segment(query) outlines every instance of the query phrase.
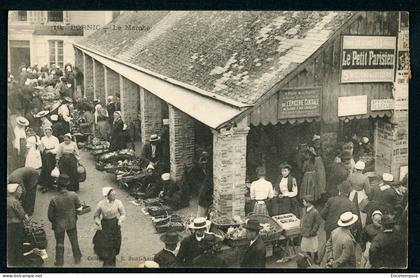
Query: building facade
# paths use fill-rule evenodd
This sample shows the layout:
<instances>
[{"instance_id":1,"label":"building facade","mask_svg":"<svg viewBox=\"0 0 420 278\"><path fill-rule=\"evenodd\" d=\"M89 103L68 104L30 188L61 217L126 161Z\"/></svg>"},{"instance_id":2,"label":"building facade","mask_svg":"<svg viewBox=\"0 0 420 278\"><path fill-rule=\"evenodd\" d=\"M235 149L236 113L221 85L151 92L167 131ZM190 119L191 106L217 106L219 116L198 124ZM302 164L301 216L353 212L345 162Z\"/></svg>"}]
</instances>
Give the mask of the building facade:
<instances>
[{"instance_id":1,"label":"building facade","mask_svg":"<svg viewBox=\"0 0 420 278\"><path fill-rule=\"evenodd\" d=\"M161 131L163 116L169 119L170 169L172 178L179 182L186 167L194 164L197 145L205 145L212 155L214 188L213 204L220 213L231 215L243 215L245 204L245 185L256 166L264 165L278 175L278 163L286 161L293 162L297 145L310 141L314 133L320 134L323 158L327 168L334 160L336 144L345 138L356 135L369 138L375 150L374 171L379 175L389 171L398 179L404 175L408 162L408 88L409 70L400 65L405 50L400 47L402 36L408 42L408 34L403 30L400 13L396 12L131 12L122 14L112 23L113 27L121 27L118 32L99 31L82 41L74 44L76 64L85 72L86 97L104 99L110 95L120 94L122 115L127 123L138 121L139 136L144 144L151 134ZM207 130L207 141L199 137L198 126ZM127 26L141 26L135 31Z\"/></svg>"},{"instance_id":2,"label":"building facade","mask_svg":"<svg viewBox=\"0 0 420 278\"><path fill-rule=\"evenodd\" d=\"M74 64L74 56L73 43L92 33L111 21L115 13L108 11L97 11L93 12L87 11L10 11L8 21L8 58L8 70L14 73L22 66L28 66L36 64L41 67L47 64L50 65L54 64L62 66L67 63Z\"/></svg>"}]
</instances>

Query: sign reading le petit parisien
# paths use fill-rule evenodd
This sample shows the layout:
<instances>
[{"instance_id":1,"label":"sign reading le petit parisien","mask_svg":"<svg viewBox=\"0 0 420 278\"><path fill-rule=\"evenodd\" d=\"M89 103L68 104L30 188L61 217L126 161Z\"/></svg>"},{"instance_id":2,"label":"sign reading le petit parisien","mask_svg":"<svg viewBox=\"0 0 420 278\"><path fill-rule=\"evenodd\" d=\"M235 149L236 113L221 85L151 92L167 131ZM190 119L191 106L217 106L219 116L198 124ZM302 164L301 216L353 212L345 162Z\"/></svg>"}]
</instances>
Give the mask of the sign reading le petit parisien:
<instances>
[{"instance_id":1,"label":"sign reading le petit parisien","mask_svg":"<svg viewBox=\"0 0 420 278\"><path fill-rule=\"evenodd\" d=\"M341 73L341 83L372 82L392 82L394 81L396 57L396 37L384 36L343 36L342 40Z\"/></svg>"},{"instance_id":2,"label":"sign reading le petit parisien","mask_svg":"<svg viewBox=\"0 0 420 278\"><path fill-rule=\"evenodd\" d=\"M299 118L306 117L316 117L320 116L320 104L321 88L297 88L295 89L290 89L282 90L279 96L278 118L281 119Z\"/></svg>"}]
</instances>

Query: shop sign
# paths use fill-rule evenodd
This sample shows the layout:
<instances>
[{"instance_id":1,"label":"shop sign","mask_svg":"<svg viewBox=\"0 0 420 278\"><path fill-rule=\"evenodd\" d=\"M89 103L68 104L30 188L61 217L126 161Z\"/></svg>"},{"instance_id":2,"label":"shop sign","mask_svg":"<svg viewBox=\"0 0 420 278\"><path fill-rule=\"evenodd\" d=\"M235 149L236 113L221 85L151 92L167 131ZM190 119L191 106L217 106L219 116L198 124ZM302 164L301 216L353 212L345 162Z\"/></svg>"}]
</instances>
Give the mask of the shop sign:
<instances>
[{"instance_id":1,"label":"shop sign","mask_svg":"<svg viewBox=\"0 0 420 278\"><path fill-rule=\"evenodd\" d=\"M338 100L338 115L339 117L356 115L362 115L367 114L367 95L360 95L362 96L357 96L339 97Z\"/></svg>"},{"instance_id":2,"label":"shop sign","mask_svg":"<svg viewBox=\"0 0 420 278\"><path fill-rule=\"evenodd\" d=\"M297 88L282 90L279 92L278 113L278 118L281 119L302 118L305 117L320 117L321 88L317 87L318 88Z\"/></svg>"},{"instance_id":3,"label":"shop sign","mask_svg":"<svg viewBox=\"0 0 420 278\"><path fill-rule=\"evenodd\" d=\"M356 83L379 82L393 82L394 80L396 59L396 37L386 36L343 36L342 39L341 66L341 83Z\"/></svg>"},{"instance_id":4,"label":"shop sign","mask_svg":"<svg viewBox=\"0 0 420 278\"><path fill-rule=\"evenodd\" d=\"M38 24L34 26L34 30L33 34L36 35L40 35L59 36L83 36L84 32L83 33L83 29L81 26L73 25L44 25Z\"/></svg>"},{"instance_id":5,"label":"shop sign","mask_svg":"<svg viewBox=\"0 0 420 278\"><path fill-rule=\"evenodd\" d=\"M394 109L394 100L392 99L374 99L372 100L371 101L371 111L392 110Z\"/></svg>"}]
</instances>

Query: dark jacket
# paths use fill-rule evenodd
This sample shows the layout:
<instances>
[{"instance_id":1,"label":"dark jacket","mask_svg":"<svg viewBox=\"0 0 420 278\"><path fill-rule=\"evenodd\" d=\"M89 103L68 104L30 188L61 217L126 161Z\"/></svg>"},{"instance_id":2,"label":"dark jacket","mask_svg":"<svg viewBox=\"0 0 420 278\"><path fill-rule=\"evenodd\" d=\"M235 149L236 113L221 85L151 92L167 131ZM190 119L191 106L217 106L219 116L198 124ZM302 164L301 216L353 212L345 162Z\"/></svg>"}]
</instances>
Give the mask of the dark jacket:
<instances>
[{"instance_id":1,"label":"dark jacket","mask_svg":"<svg viewBox=\"0 0 420 278\"><path fill-rule=\"evenodd\" d=\"M180 265L186 267L192 266L192 263L195 258L204 253L204 250L202 242L197 241L195 235L193 234L182 240L179 251L177 257Z\"/></svg>"},{"instance_id":2,"label":"dark jacket","mask_svg":"<svg viewBox=\"0 0 420 278\"><path fill-rule=\"evenodd\" d=\"M211 251L203 254L195 258L192 263L193 267L208 268L223 268L227 267L227 266L226 262L213 251Z\"/></svg>"},{"instance_id":3,"label":"dark jacket","mask_svg":"<svg viewBox=\"0 0 420 278\"><path fill-rule=\"evenodd\" d=\"M349 199L347 196L339 195L341 196L337 196L329 198L321 212L321 216L325 221L324 228L327 234L330 234L334 229L338 227L337 223L342 213L350 211L355 214L357 213L355 206Z\"/></svg>"},{"instance_id":4,"label":"dark jacket","mask_svg":"<svg viewBox=\"0 0 420 278\"><path fill-rule=\"evenodd\" d=\"M394 230L392 231L385 231L379 232L377 236L373 240L370 249L369 254L369 258L372 268L400 268L406 266L407 262L407 254L403 245L408 243L402 241L402 235Z\"/></svg>"},{"instance_id":5,"label":"dark jacket","mask_svg":"<svg viewBox=\"0 0 420 278\"><path fill-rule=\"evenodd\" d=\"M326 191L331 197L333 196L337 196L339 192L338 187L338 185L342 183L343 181L347 179L347 178L350 173L344 165L340 163L339 164L335 163L334 162L330 170L330 175L328 179Z\"/></svg>"},{"instance_id":6,"label":"dark jacket","mask_svg":"<svg viewBox=\"0 0 420 278\"><path fill-rule=\"evenodd\" d=\"M21 185L23 187L24 191L29 191L34 188L36 188L38 181L39 177L39 173L34 169L30 167L23 167L15 170L8 176L8 183L17 183Z\"/></svg>"},{"instance_id":7,"label":"dark jacket","mask_svg":"<svg viewBox=\"0 0 420 278\"><path fill-rule=\"evenodd\" d=\"M314 206L309 212L305 212L301 220L301 233L302 237L312 237L316 236L320 226L322 222L322 219L319 212L318 211Z\"/></svg>"},{"instance_id":8,"label":"dark jacket","mask_svg":"<svg viewBox=\"0 0 420 278\"><path fill-rule=\"evenodd\" d=\"M265 268L266 264L266 249L263 241L259 235L258 239L250 246L248 248L244 255L244 256L240 264L241 269L242 268Z\"/></svg>"},{"instance_id":9,"label":"dark jacket","mask_svg":"<svg viewBox=\"0 0 420 278\"><path fill-rule=\"evenodd\" d=\"M369 200L383 204L384 204L390 208L391 212L397 206L398 202L398 196L394 188L390 187L382 191L380 186L375 186L372 190L370 195L369 196Z\"/></svg>"},{"instance_id":10,"label":"dark jacket","mask_svg":"<svg viewBox=\"0 0 420 278\"><path fill-rule=\"evenodd\" d=\"M127 148L127 142L126 137L123 130L124 124L122 120L121 119L113 123L113 125L110 143L110 151L116 151L121 150Z\"/></svg>"},{"instance_id":11,"label":"dark jacket","mask_svg":"<svg viewBox=\"0 0 420 278\"><path fill-rule=\"evenodd\" d=\"M380 227L377 227L372 224L368 224L370 225L366 225L362 231L361 238L361 244L362 250L365 250L366 248L366 243L368 242L372 242L376 235L380 233L381 229Z\"/></svg>"},{"instance_id":12,"label":"dark jacket","mask_svg":"<svg viewBox=\"0 0 420 278\"><path fill-rule=\"evenodd\" d=\"M154 162L161 161L162 157L162 148L159 142L156 145L155 156L153 159L152 154L152 147L151 143L146 143L143 148L143 157L144 157L150 161Z\"/></svg>"},{"instance_id":13,"label":"dark jacket","mask_svg":"<svg viewBox=\"0 0 420 278\"><path fill-rule=\"evenodd\" d=\"M340 227L333 230L331 236L327 241L326 246L326 252L327 260L333 259L334 268L356 268L356 257L355 253L356 247L356 242L353 236L349 230Z\"/></svg>"},{"instance_id":14,"label":"dark jacket","mask_svg":"<svg viewBox=\"0 0 420 278\"><path fill-rule=\"evenodd\" d=\"M159 267L162 268L176 268L178 265L178 261L175 255L171 252L165 249L162 250L154 256L154 261L159 264Z\"/></svg>"},{"instance_id":15,"label":"dark jacket","mask_svg":"<svg viewBox=\"0 0 420 278\"><path fill-rule=\"evenodd\" d=\"M58 195L53 198L50 203L48 209L48 218L52 225L52 229L56 232L63 232L63 231L75 229L76 227L77 218L76 209L81 207L81 203L78 196L75 192L65 190L61 190Z\"/></svg>"}]
</instances>

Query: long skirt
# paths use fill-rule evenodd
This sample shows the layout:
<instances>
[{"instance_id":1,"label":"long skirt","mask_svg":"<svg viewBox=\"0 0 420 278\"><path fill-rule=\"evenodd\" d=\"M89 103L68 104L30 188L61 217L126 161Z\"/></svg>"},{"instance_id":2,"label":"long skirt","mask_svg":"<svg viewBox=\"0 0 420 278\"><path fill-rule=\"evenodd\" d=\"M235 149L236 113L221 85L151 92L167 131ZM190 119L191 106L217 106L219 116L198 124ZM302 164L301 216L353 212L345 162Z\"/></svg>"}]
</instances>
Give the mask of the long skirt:
<instances>
[{"instance_id":1,"label":"long skirt","mask_svg":"<svg viewBox=\"0 0 420 278\"><path fill-rule=\"evenodd\" d=\"M104 121L98 121L97 125L98 137L99 137L107 141L109 140L110 135L111 131L111 127L108 121L106 120L102 120Z\"/></svg>"},{"instance_id":2,"label":"long skirt","mask_svg":"<svg viewBox=\"0 0 420 278\"><path fill-rule=\"evenodd\" d=\"M306 195L312 195L314 198L314 200L319 200L321 197L321 193L323 193L319 191L319 187L317 185L317 176L315 171L311 171L309 172L305 172L302 181L300 196L302 198Z\"/></svg>"},{"instance_id":3,"label":"long skirt","mask_svg":"<svg viewBox=\"0 0 420 278\"><path fill-rule=\"evenodd\" d=\"M42 168L40 177L39 184L47 188L51 188L52 187L54 183L54 179L51 175L52 170L55 168L56 160L56 155L52 153L48 152L50 153L43 152L42 157Z\"/></svg>"},{"instance_id":4,"label":"long skirt","mask_svg":"<svg viewBox=\"0 0 420 278\"><path fill-rule=\"evenodd\" d=\"M118 221L117 217L112 219L102 219L101 223L102 227L102 230L97 230L93 238L94 251L97 256L101 260L105 262L110 261L115 261L115 257L119 254L121 245L121 231L118 225Z\"/></svg>"},{"instance_id":5,"label":"long skirt","mask_svg":"<svg viewBox=\"0 0 420 278\"><path fill-rule=\"evenodd\" d=\"M314 252L312 253L318 252L318 237L316 236L312 236L314 237L302 237L301 241L301 245L300 247L302 252Z\"/></svg>"},{"instance_id":6,"label":"long skirt","mask_svg":"<svg viewBox=\"0 0 420 278\"><path fill-rule=\"evenodd\" d=\"M15 149L16 153L16 169L18 168L25 167L26 157L27 154L26 139L22 138L20 140L20 151L17 151L17 149Z\"/></svg>"},{"instance_id":7,"label":"long skirt","mask_svg":"<svg viewBox=\"0 0 420 278\"><path fill-rule=\"evenodd\" d=\"M24 227L22 223L11 223L7 225L7 259L9 267L18 266L24 266L23 246L25 234Z\"/></svg>"},{"instance_id":8,"label":"long skirt","mask_svg":"<svg viewBox=\"0 0 420 278\"><path fill-rule=\"evenodd\" d=\"M278 198L280 197L276 197L271 200L271 204L270 215L274 216L283 214L292 213L296 216L299 217L298 212L298 205L297 201L295 197L290 198L288 197Z\"/></svg>"},{"instance_id":9,"label":"long skirt","mask_svg":"<svg viewBox=\"0 0 420 278\"><path fill-rule=\"evenodd\" d=\"M254 199L255 204L254 205L253 213L259 215L265 215L269 216L269 200L259 201L255 201Z\"/></svg>"},{"instance_id":10,"label":"long skirt","mask_svg":"<svg viewBox=\"0 0 420 278\"><path fill-rule=\"evenodd\" d=\"M70 184L68 189L72 191L78 191L79 189L79 184L77 168L78 166L78 162L76 158L73 154L63 154L59 161L59 168L60 174L67 174L70 178Z\"/></svg>"}]
</instances>

